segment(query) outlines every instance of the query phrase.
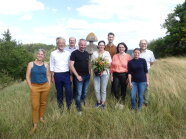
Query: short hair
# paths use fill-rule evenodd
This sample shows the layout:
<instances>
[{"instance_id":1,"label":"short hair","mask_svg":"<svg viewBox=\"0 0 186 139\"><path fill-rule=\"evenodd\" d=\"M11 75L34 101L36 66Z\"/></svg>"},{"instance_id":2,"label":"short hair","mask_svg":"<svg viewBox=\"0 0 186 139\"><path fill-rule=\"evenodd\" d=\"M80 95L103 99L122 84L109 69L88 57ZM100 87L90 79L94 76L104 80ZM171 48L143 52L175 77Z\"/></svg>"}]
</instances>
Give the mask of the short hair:
<instances>
[{"instance_id":1,"label":"short hair","mask_svg":"<svg viewBox=\"0 0 186 139\"><path fill-rule=\"evenodd\" d=\"M140 48L135 48L133 51L133 54L136 50L140 51Z\"/></svg>"},{"instance_id":2,"label":"short hair","mask_svg":"<svg viewBox=\"0 0 186 139\"><path fill-rule=\"evenodd\" d=\"M46 51L43 49L41 48L37 50L36 53L37 55L40 51L41 53L42 51L45 57Z\"/></svg>"},{"instance_id":3,"label":"short hair","mask_svg":"<svg viewBox=\"0 0 186 139\"><path fill-rule=\"evenodd\" d=\"M76 38L74 37L69 37L69 40L73 38L73 40L74 38L76 42Z\"/></svg>"},{"instance_id":4,"label":"short hair","mask_svg":"<svg viewBox=\"0 0 186 139\"><path fill-rule=\"evenodd\" d=\"M82 38L80 39L79 40L78 44L79 46L81 41L85 41L86 43L86 40Z\"/></svg>"},{"instance_id":5,"label":"short hair","mask_svg":"<svg viewBox=\"0 0 186 139\"><path fill-rule=\"evenodd\" d=\"M115 36L114 33L110 32L109 31L108 36L111 35Z\"/></svg>"},{"instance_id":6,"label":"short hair","mask_svg":"<svg viewBox=\"0 0 186 139\"><path fill-rule=\"evenodd\" d=\"M122 42L118 44L117 47L117 53L119 53L119 45L123 45L125 48L125 54L128 50L128 49L127 45L123 42Z\"/></svg>"},{"instance_id":7,"label":"short hair","mask_svg":"<svg viewBox=\"0 0 186 139\"><path fill-rule=\"evenodd\" d=\"M147 45L148 43L149 42L145 39L141 39L139 43L140 45L141 41L146 41Z\"/></svg>"},{"instance_id":8,"label":"short hair","mask_svg":"<svg viewBox=\"0 0 186 139\"><path fill-rule=\"evenodd\" d=\"M105 46L106 44L104 40L102 40L98 42L98 46L100 43L104 43Z\"/></svg>"},{"instance_id":9,"label":"short hair","mask_svg":"<svg viewBox=\"0 0 186 139\"><path fill-rule=\"evenodd\" d=\"M56 44L57 44L59 40L63 40L65 44L66 42L66 40L62 37L57 37L56 40Z\"/></svg>"}]
</instances>

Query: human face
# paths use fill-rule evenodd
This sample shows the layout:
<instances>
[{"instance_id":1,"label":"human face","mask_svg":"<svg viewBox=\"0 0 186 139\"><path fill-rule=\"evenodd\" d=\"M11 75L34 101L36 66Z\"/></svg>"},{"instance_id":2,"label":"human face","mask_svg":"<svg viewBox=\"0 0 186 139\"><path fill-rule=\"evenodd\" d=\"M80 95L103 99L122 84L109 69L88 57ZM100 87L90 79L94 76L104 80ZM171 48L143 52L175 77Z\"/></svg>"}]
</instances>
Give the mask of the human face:
<instances>
[{"instance_id":1,"label":"human face","mask_svg":"<svg viewBox=\"0 0 186 139\"><path fill-rule=\"evenodd\" d=\"M138 59L140 55L140 51L139 50L135 50L134 53L134 58L137 59Z\"/></svg>"},{"instance_id":2,"label":"human face","mask_svg":"<svg viewBox=\"0 0 186 139\"><path fill-rule=\"evenodd\" d=\"M108 41L109 43L113 43L114 37L114 35L109 35L108 37Z\"/></svg>"},{"instance_id":3,"label":"human face","mask_svg":"<svg viewBox=\"0 0 186 139\"><path fill-rule=\"evenodd\" d=\"M82 40L79 42L79 50L83 52L84 50L85 52L86 45L86 41Z\"/></svg>"},{"instance_id":4,"label":"human face","mask_svg":"<svg viewBox=\"0 0 186 139\"><path fill-rule=\"evenodd\" d=\"M147 44L146 40L141 40L139 45L141 50L143 51L147 49Z\"/></svg>"},{"instance_id":5,"label":"human face","mask_svg":"<svg viewBox=\"0 0 186 139\"><path fill-rule=\"evenodd\" d=\"M120 54L121 52L121 54L125 52L126 49L124 45L120 44L118 48L119 52Z\"/></svg>"},{"instance_id":6,"label":"human face","mask_svg":"<svg viewBox=\"0 0 186 139\"><path fill-rule=\"evenodd\" d=\"M58 46L59 51L63 51L65 46L65 41L63 39L59 39L57 43L57 48Z\"/></svg>"},{"instance_id":7,"label":"human face","mask_svg":"<svg viewBox=\"0 0 186 139\"><path fill-rule=\"evenodd\" d=\"M69 38L69 46L71 47L75 47L76 41L77 40L73 37Z\"/></svg>"},{"instance_id":8,"label":"human face","mask_svg":"<svg viewBox=\"0 0 186 139\"><path fill-rule=\"evenodd\" d=\"M44 51L39 51L38 53L37 51L36 58L38 61L43 61L43 60L45 57L44 53L42 52Z\"/></svg>"},{"instance_id":9,"label":"human face","mask_svg":"<svg viewBox=\"0 0 186 139\"><path fill-rule=\"evenodd\" d=\"M98 47L99 51L104 51L105 47L105 45L102 41L101 43L99 43Z\"/></svg>"}]
</instances>

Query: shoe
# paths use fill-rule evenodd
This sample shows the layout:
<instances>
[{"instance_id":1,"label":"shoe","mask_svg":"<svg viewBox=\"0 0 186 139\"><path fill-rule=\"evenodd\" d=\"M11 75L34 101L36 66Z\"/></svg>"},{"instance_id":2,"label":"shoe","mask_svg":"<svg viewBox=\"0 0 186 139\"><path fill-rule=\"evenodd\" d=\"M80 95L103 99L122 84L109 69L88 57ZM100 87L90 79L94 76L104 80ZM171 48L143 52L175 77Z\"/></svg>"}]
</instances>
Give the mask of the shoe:
<instances>
[{"instance_id":1,"label":"shoe","mask_svg":"<svg viewBox=\"0 0 186 139\"><path fill-rule=\"evenodd\" d=\"M101 104L100 103L96 103L95 106L95 108L97 108L101 107Z\"/></svg>"},{"instance_id":2,"label":"shoe","mask_svg":"<svg viewBox=\"0 0 186 139\"><path fill-rule=\"evenodd\" d=\"M149 105L146 103L144 103L144 106L147 107Z\"/></svg>"},{"instance_id":3,"label":"shoe","mask_svg":"<svg viewBox=\"0 0 186 139\"><path fill-rule=\"evenodd\" d=\"M82 113L81 110L80 112L79 110L78 115L80 115L81 117Z\"/></svg>"},{"instance_id":4,"label":"shoe","mask_svg":"<svg viewBox=\"0 0 186 139\"><path fill-rule=\"evenodd\" d=\"M84 99L83 101L82 101L84 106L86 106L86 103Z\"/></svg>"},{"instance_id":5,"label":"shoe","mask_svg":"<svg viewBox=\"0 0 186 139\"><path fill-rule=\"evenodd\" d=\"M101 104L101 108L104 109L106 108L106 105L105 104Z\"/></svg>"}]
</instances>

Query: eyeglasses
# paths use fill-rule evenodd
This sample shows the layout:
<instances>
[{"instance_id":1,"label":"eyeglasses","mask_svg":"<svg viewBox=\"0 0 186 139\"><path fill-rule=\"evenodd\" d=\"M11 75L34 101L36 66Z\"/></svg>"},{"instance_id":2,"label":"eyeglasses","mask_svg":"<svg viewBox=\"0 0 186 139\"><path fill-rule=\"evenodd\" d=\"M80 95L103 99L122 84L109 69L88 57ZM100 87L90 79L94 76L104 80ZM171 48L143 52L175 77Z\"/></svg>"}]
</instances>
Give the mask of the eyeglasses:
<instances>
[{"instance_id":1,"label":"eyeglasses","mask_svg":"<svg viewBox=\"0 0 186 139\"><path fill-rule=\"evenodd\" d=\"M118 47L121 48L126 48L124 47Z\"/></svg>"}]
</instances>

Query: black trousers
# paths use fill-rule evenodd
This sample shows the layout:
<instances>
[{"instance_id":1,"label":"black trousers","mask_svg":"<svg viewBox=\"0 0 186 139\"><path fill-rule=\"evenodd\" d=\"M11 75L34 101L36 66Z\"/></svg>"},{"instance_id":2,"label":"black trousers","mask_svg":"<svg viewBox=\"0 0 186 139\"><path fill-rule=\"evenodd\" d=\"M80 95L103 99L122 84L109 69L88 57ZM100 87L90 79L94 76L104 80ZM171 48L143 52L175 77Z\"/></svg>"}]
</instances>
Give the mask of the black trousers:
<instances>
[{"instance_id":1,"label":"black trousers","mask_svg":"<svg viewBox=\"0 0 186 139\"><path fill-rule=\"evenodd\" d=\"M119 101L125 101L126 92L127 86L127 82L128 74L126 73L120 73L114 72L113 75L113 80L112 87L115 98Z\"/></svg>"}]
</instances>

